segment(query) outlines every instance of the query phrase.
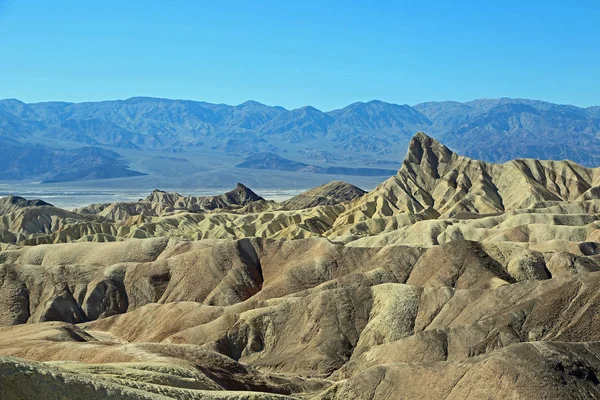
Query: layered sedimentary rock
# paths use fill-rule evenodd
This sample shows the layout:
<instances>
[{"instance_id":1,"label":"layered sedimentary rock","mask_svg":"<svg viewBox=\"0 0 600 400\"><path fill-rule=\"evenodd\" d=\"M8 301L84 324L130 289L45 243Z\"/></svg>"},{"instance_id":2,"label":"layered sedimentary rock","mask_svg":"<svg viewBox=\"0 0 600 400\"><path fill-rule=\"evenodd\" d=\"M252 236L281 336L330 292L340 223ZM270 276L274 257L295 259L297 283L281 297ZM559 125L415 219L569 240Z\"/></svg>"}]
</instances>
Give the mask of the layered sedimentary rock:
<instances>
[{"instance_id":1,"label":"layered sedimentary rock","mask_svg":"<svg viewBox=\"0 0 600 400\"><path fill-rule=\"evenodd\" d=\"M130 238L145 238L159 236L175 236L189 239L261 237L291 239L323 236L346 243L367 237L368 244L402 243L420 246L429 246L453 240L541 242L551 241L582 242L595 240L599 205L598 170L585 168L568 161L515 160L502 164L490 164L460 156L420 132L411 141L406 159L398 173L367 194L360 196L360 191L341 183L334 183L315 189L279 205L267 202L243 185L221 196L195 197L157 191L141 202L95 205L79 209L70 214L48 207L28 207L2 216L0 231L6 242L36 244L76 241L112 241ZM42 219L50 222L40 225Z\"/></svg>"},{"instance_id":2,"label":"layered sedimentary rock","mask_svg":"<svg viewBox=\"0 0 600 400\"><path fill-rule=\"evenodd\" d=\"M0 398L46 398L231 399L564 398L600 398L600 262L598 172L567 161L518 160L492 165L460 156L423 134L417 134L398 173L367 194L337 181L280 204L268 202L241 185L231 193L207 199L157 192L141 202L91 206L70 212L46 204L14 198L0 201L1 244L0 249Z\"/></svg>"}]
</instances>

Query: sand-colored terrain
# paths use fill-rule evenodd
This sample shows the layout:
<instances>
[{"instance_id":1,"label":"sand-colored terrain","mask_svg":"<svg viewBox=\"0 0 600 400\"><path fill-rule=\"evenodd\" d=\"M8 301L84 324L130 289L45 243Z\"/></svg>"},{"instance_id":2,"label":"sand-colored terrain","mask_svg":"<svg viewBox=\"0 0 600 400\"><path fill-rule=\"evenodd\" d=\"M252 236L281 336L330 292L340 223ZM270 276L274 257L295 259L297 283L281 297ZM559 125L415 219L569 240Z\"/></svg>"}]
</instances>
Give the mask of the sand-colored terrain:
<instances>
[{"instance_id":1,"label":"sand-colored terrain","mask_svg":"<svg viewBox=\"0 0 600 400\"><path fill-rule=\"evenodd\" d=\"M0 200L0 399L168 399L506 399L600 398L600 169L585 168L569 161L513 160L503 164L491 164L459 156L421 132L414 137L399 172L368 193L342 182L333 182L279 204L266 201L243 185L221 196L195 197L157 191L139 202L91 205L71 212L14 196Z\"/></svg>"}]
</instances>

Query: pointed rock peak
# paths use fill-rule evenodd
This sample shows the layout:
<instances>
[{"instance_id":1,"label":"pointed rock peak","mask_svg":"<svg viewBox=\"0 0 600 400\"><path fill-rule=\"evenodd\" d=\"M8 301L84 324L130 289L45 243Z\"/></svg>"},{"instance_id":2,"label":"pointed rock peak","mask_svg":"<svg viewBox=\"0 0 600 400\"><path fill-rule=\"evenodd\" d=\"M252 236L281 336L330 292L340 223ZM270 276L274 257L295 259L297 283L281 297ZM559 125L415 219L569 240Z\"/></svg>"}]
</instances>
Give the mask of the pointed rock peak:
<instances>
[{"instance_id":1,"label":"pointed rock peak","mask_svg":"<svg viewBox=\"0 0 600 400\"><path fill-rule=\"evenodd\" d=\"M419 132L414 135L409 144L406 158L406 162L412 163L421 164L424 158L430 158L434 157L443 162L448 161L455 153L438 141L429 136L423 132Z\"/></svg>"},{"instance_id":2,"label":"pointed rock peak","mask_svg":"<svg viewBox=\"0 0 600 400\"><path fill-rule=\"evenodd\" d=\"M243 184L238 182L235 189L225 194L225 196L233 200L236 200L238 204L243 205L254 201L265 200L260 196L258 195L246 186Z\"/></svg>"},{"instance_id":3,"label":"pointed rock peak","mask_svg":"<svg viewBox=\"0 0 600 400\"><path fill-rule=\"evenodd\" d=\"M250 189L242 183L238 182L234 191L242 192L246 192L253 193L251 189Z\"/></svg>"},{"instance_id":4,"label":"pointed rock peak","mask_svg":"<svg viewBox=\"0 0 600 400\"><path fill-rule=\"evenodd\" d=\"M441 143L422 132L418 132L410 141L406 158L403 164L403 168L407 166L413 166L417 165L424 171L435 178L439 177L441 171L446 169L447 164L457 157L457 155Z\"/></svg>"},{"instance_id":5,"label":"pointed rock peak","mask_svg":"<svg viewBox=\"0 0 600 400\"><path fill-rule=\"evenodd\" d=\"M430 146L434 144L434 143L438 145L443 146L442 144L435 139L431 137L425 133L421 131L417 133L412 137L411 142L411 143L415 142L416 143L424 143Z\"/></svg>"}]
</instances>

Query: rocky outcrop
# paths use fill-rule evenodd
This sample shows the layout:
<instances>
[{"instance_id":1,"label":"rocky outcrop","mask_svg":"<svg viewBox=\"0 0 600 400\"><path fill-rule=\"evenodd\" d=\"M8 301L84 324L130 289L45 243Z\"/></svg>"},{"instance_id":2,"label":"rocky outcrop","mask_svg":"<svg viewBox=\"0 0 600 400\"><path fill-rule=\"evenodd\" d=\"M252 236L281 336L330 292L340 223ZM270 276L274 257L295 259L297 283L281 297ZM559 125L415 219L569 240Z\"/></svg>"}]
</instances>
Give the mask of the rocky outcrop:
<instances>
[{"instance_id":1,"label":"rocky outcrop","mask_svg":"<svg viewBox=\"0 0 600 400\"><path fill-rule=\"evenodd\" d=\"M242 184L238 183L236 188L221 195L200 197L190 196L183 196L176 193L169 193L158 190L153 191L145 200L146 202L164 204L172 207L176 209L181 209L191 211L211 210L218 209L224 209L245 206L253 202L259 201L264 199Z\"/></svg>"},{"instance_id":2,"label":"rocky outcrop","mask_svg":"<svg viewBox=\"0 0 600 400\"><path fill-rule=\"evenodd\" d=\"M512 346L484 355L454 362L396 363L378 365L337 384L315 399L393 399L398 394L407 399L420 398L442 398L449 399L482 398L491 399L520 398L530 399L543 398L562 398L567 399L594 398L599 395L597 372L600 368L598 361L599 349L597 344L555 343L525 343Z\"/></svg>"},{"instance_id":3,"label":"rocky outcrop","mask_svg":"<svg viewBox=\"0 0 600 400\"><path fill-rule=\"evenodd\" d=\"M11 196L0 198L0 215L10 214L15 211L19 210L23 208L31 207L52 206L52 205L43 201L38 199L30 200L17 196Z\"/></svg>"},{"instance_id":4,"label":"rocky outcrop","mask_svg":"<svg viewBox=\"0 0 600 400\"><path fill-rule=\"evenodd\" d=\"M299 194L281 203L282 206L289 210L303 209L326 205L335 205L343 202L347 202L363 196L366 192L356 186L340 181L334 181L324 185L314 188Z\"/></svg>"},{"instance_id":5,"label":"rocky outcrop","mask_svg":"<svg viewBox=\"0 0 600 400\"><path fill-rule=\"evenodd\" d=\"M530 207L539 202L552 201L576 201L587 192L584 199L594 198L589 190L596 186L599 175L597 170L583 167L569 161L544 161L529 159L514 160L501 164L492 164L459 156L440 143L423 133L417 133L410 143L407 155L397 175L387 180L351 207L346 213L361 213L369 218L375 216L385 217L399 213L422 213L427 210L434 210L442 216L453 216L462 213L491 214Z\"/></svg>"}]
</instances>

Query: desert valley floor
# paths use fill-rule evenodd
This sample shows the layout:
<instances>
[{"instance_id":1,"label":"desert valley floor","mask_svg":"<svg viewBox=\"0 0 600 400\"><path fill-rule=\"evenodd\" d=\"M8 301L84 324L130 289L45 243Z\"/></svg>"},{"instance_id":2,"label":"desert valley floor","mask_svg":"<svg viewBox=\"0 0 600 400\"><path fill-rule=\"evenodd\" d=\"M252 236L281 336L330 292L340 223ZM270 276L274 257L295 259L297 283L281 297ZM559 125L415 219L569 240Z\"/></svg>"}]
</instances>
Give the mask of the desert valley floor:
<instances>
[{"instance_id":1,"label":"desert valley floor","mask_svg":"<svg viewBox=\"0 0 600 400\"><path fill-rule=\"evenodd\" d=\"M127 203L95 204L68 211L41 201L14 197L0 198L0 399L9 399L451 399L579 399L600 398L600 169L587 168L568 161L514 160L498 165L462 157L421 132L411 140L408 152L399 172L368 193L344 182L332 182L279 203L267 201L243 185L221 196L193 197L154 190L145 200Z\"/></svg>"}]
</instances>

